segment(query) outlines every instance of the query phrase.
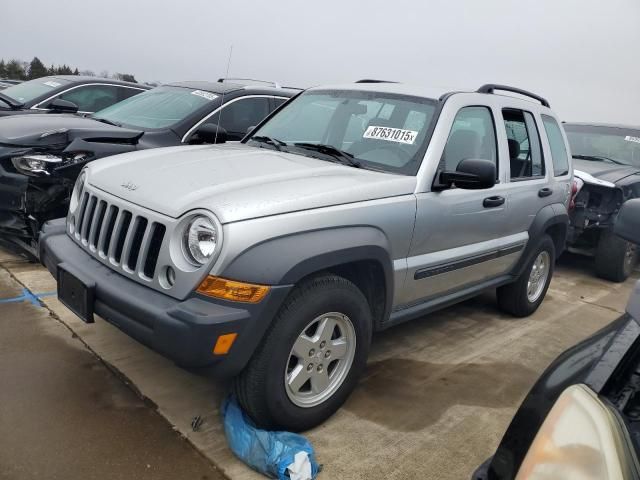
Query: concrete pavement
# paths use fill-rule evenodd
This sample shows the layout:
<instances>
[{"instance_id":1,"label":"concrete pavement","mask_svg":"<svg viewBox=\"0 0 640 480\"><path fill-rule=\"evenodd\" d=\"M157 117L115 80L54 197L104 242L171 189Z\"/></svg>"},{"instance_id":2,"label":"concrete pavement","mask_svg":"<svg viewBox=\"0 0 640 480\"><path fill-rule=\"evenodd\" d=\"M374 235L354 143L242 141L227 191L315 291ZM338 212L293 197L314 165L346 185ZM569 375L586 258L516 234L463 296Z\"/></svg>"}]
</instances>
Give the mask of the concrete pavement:
<instances>
[{"instance_id":1,"label":"concrete pavement","mask_svg":"<svg viewBox=\"0 0 640 480\"><path fill-rule=\"evenodd\" d=\"M51 317L47 309L26 301L0 304L0 480L46 479L51 480L91 480L135 479L172 480L179 479L220 480L225 478L210 462L183 439L155 410L153 406L146 403L129 388L75 337L69 329ZM21 294L22 288L5 270L0 270L0 299L15 298Z\"/></svg>"},{"instance_id":2,"label":"concrete pavement","mask_svg":"<svg viewBox=\"0 0 640 480\"><path fill-rule=\"evenodd\" d=\"M622 284L613 284L593 278L591 261L569 256L558 268L545 302L536 314L526 319L515 319L498 312L493 294L488 294L375 336L367 373L346 405L325 424L307 433L325 467L321 479L405 479L410 478L463 479L494 450L519 403L542 370L563 350L607 324L622 312L634 279ZM230 478L245 480L262 478L241 464L229 451L219 422L219 406L229 387L178 368L98 318L94 325L85 325L52 296L42 300L49 309L100 357L122 373L142 394L153 402L164 417ZM39 266L18 261L13 256L0 254L0 265L34 293L55 291L55 281ZM203 417L204 423L200 431L191 432L190 423L195 414ZM5 363L4 353L0 353L0 362Z\"/></svg>"}]
</instances>

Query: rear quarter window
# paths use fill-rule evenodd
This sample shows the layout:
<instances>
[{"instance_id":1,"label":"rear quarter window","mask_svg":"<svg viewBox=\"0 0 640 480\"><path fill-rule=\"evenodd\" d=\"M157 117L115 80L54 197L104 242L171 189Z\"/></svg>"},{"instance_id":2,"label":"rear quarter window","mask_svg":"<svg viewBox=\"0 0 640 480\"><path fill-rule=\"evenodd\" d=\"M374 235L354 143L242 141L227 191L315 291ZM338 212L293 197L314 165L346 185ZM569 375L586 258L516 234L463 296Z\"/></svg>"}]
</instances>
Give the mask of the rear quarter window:
<instances>
[{"instance_id":1,"label":"rear quarter window","mask_svg":"<svg viewBox=\"0 0 640 480\"><path fill-rule=\"evenodd\" d=\"M546 134L549 141L552 156L554 176L561 176L569 173L569 163L568 154L560 126L554 118L547 115L541 115Z\"/></svg>"}]
</instances>

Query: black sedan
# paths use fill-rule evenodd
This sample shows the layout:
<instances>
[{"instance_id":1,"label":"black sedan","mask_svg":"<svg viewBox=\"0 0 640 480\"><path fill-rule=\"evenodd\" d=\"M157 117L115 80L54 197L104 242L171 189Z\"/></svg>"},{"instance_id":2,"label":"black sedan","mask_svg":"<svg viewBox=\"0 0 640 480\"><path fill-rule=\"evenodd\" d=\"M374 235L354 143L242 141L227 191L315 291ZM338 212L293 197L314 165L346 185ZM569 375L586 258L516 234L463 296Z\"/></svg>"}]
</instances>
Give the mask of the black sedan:
<instances>
[{"instance_id":1,"label":"black sedan","mask_svg":"<svg viewBox=\"0 0 640 480\"><path fill-rule=\"evenodd\" d=\"M603 278L618 282L625 280L634 268L638 258L638 250L636 245L613 234L613 225L619 210L624 202L630 199L640 197L640 128L612 125L566 123L564 126L572 151L577 194L573 203L574 207L570 215L571 221L568 239L569 248L576 253L582 253L594 256L596 274Z\"/></svg>"},{"instance_id":2,"label":"black sedan","mask_svg":"<svg viewBox=\"0 0 640 480\"><path fill-rule=\"evenodd\" d=\"M530 391L512 420L493 457L486 461L472 476L472 480L488 480L625 479L640 479L640 464L637 459L640 448L640 282L637 282L629 300L625 313L605 328L560 355L546 370ZM627 242L640 243L640 199L633 199L623 205L616 220L614 232Z\"/></svg>"},{"instance_id":3,"label":"black sedan","mask_svg":"<svg viewBox=\"0 0 640 480\"><path fill-rule=\"evenodd\" d=\"M220 81L216 82L182 82L161 86L129 98L88 117L55 114L19 116L0 118L0 241L35 256L37 237L41 226L45 221L66 215L70 193L77 176L86 162L116 154L138 150L187 144L218 143L242 140L250 127L255 126L279 106L300 91L273 85L249 85L240 82Z\"/></svg>"},{"instance_id":4,"label":"black sedan","mask_svg":"<svg viewBox=\"0 0 640 480\"><path fill-rule=\"evenodd\" d=\"M40 78L8 86L0 92L0 117L21 114L33 114L50 112L61 113L79 113L84 114L93 113L151 88L144 85L112 79L85 76L65 75L59 75Z\"/></svg>"}]
</instances>

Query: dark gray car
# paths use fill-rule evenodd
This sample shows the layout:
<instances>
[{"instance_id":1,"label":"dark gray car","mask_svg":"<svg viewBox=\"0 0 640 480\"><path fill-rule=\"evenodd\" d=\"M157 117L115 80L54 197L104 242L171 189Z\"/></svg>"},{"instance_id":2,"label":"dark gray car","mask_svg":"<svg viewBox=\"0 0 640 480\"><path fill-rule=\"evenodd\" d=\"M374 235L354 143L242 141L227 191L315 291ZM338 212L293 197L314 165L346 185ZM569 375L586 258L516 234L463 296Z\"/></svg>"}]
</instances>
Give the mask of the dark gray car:
<instances>
[{"instance_id":1,"label":"dark gray car","mask_svg":"<svg viewBox=\"0 0 640 480\"><path fill-rule=\"evenodd\" d=\"M615 282L625 281L638 261L638 250L635 244L613 234L613 227L617 214L623 203L630 199L640 197L640 128L613 125L565 123L564 127L571 147L574 163L576 187L575 198L570 212L571 222L568 239L569 248L575 252L594 256L596 275Z\"/></svg>"}]
</instances>

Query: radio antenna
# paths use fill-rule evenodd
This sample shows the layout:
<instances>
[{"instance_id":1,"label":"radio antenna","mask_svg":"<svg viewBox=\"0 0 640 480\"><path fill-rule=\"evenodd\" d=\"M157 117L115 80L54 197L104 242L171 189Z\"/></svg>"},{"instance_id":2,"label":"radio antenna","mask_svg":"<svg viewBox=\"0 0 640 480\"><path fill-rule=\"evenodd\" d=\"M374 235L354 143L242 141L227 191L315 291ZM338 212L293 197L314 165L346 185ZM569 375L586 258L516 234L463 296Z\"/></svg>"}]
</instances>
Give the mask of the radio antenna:
<instances>
[{"instance_id":1,"label":"radio antenna","mask_svg":"<svg viewBox=\"0 0 640 480\"><path fill-rule=\"evenodd\" d=\"M221 122L223 111L225 91L223 86L223 91L222 91L220 112L218 120L218 124L216 129L216 133L214 139L214 144L217 144L217 139L219 130L221 127ZM227 66L225 78L229 77L230 66L231 62L233 49L233 45L231 45L229 53Z\"/></svg>"}]
</instances>

